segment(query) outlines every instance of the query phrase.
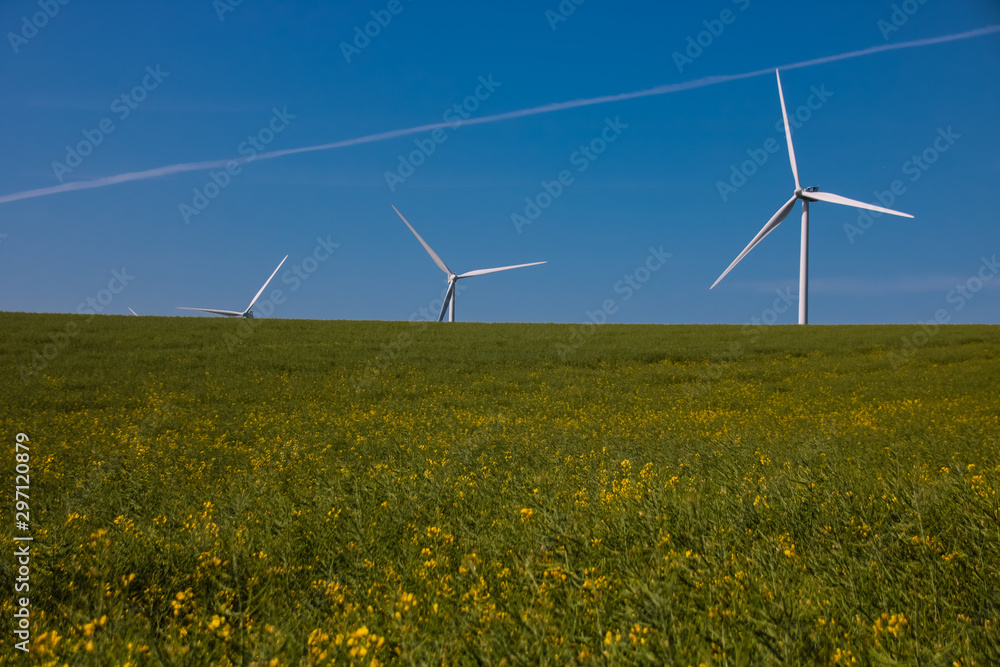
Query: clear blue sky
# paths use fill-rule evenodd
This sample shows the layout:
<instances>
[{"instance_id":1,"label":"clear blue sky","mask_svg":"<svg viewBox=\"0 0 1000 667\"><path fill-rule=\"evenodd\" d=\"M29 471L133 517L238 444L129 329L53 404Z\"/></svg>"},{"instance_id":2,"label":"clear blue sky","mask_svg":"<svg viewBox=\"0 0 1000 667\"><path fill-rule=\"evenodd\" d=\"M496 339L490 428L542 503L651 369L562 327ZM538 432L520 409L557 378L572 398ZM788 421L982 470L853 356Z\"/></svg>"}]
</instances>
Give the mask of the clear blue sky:
<instances>
[{"instance_id":1,"label":"clear blue sky","mask_svg":"<svg viewBox=\"0 0 1000 667\"><path fill-rule=\"evenodd\" d=\"M180 315L176 305L242 310L285 253L291 255L272 285L285 293L276 318L407 320L442 294L446 279L391 209L395 204L455 271L547 260L547 265L465 280L457 301L459 320L580 322L613 300L609 322L746 322L767 312L782 291L798 287L798 210L713 290L709 286L793 191L782 135L774 127L781 116L773 74L691 90L444 130L445 141L392 192L384 174L398 170L399 157L434 142L430 132L247 164L197 216L181 212L210 181L210 169L0 204L0 310L70 313L108 287L116 269L132 276L105 312ZM910 1L911 15L893 14L893 2L794 3L753 0L680 3L585 1L557 22L560 2L434 3L425 0L268 3L246 0L219 15L226 0L130 3L41 0L55 16L41 18L39 0L12 0L1 5L0 195L182 163L238 157L241 143L271 125L278 129L267 150L291 149L439 122L447 110L479 91L475 117L784 65L871 47L963 32L1000 23L1000 5L991 0ZM1000 322L1000 274L981 263L1000 251L995 196L1000 175L1000 33L786 71L782 76L789 107L818 106L794 136L803 185L871 202L898 179L905 190L892 205L917 219L880 218L861 234L848 234L859 212L828 204L813 204L810 306L815 323L916 322L945 309L951 322ZM511 218L566 169L573 180L536 220L518 230ZM718 184L771 138L781 146L740 188L721 197ZM594 161L573 153L600 136L608 121L627 125ZM374 13L388 23L362 48L343 53ZM68 172L67 149L89 139L101 141ZM317 236L339 245L327 261L302 264L318 248ZM701 53L678 66L676 56L711 28ZM670 257L656 272L637 271L660 246ZM927 150L937 161L923 169L909 161ZM618 281L647 279L637 291ZM795 322L794 306L775 321ZM479 83L480 77L500 84L491 92ZM821 103L812 90L832 93Z\"/></svg>"}]
</instances>

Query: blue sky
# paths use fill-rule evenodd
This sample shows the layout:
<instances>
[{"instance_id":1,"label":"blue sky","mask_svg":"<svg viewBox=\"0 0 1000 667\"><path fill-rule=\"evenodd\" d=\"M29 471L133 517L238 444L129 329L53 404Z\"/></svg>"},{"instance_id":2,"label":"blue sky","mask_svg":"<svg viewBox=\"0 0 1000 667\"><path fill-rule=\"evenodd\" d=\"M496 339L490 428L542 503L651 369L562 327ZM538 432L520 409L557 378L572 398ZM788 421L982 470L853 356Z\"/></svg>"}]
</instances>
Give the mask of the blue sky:
<instances>
[{"instance_id":1,"label":"blue sky","mask_svg":"<svg viewBox=\"0 0 1000 667\"><path fill-rule=\"evenodd\" d=\"M431 310L447 285L442 274L391 209L395 204L454 271L548 260L547 265L465 280L457 301L460 321L726 323L795 321L799 236L798 209L711 292L709 287L793 190L773 73L689 90L516 118L417 134L243 164L234 176L217 167L0 204L0 310L66 313L115 290L103 312L180 315L176 305L241 310L286 253L290 257L270 287L283 290L272 316L285 318L405 320ZM1000 6L989 0L811 3L718 0L695 3L563 1L503 3L432 3L425 0L263 3L206 0L135 4L13 0L0 6L0 76L5 94L0 98L0 196L189 162L224 160L253 152L305 147L456 119L445 112L465 103L470 119L550 104L760 70L864 49L959 33L1000 23ZM810 315L815 323L918 322L944 311L950 322L1000 322L1000 276L990 260L1000 249L994 194L1000 177L1000 32L984 36L787 70L782 77L790 111L804 119L794 136L802 184L873 203L898 180L894 207L917 216L912 221L884 216L861 228L856 210L822 203L812 205ZM529 225L512 220L563 174L562 190ZM399 163L420 149L430 152L411 173ZM731 170L756 156L745 185ZM580 151L603 136L611 140L600 155ZM85 156L67 155L82 143Z\"/></svg>"}]
</instances>

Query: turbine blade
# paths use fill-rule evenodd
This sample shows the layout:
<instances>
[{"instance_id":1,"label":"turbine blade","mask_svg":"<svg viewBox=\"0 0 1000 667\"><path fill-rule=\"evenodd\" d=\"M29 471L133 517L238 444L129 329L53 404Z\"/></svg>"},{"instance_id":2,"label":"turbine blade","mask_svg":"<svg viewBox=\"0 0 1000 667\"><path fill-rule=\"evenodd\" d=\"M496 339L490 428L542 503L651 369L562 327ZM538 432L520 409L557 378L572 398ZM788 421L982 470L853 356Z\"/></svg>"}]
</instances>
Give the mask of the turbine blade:
<instances>
[{"instance_id":1,"label":"turbine blade","mask_svg":"<svg viewBox=\"0 0 1000 667\"><path fill-rule=\"evenodd\" d=\"M135 316L139 316L138 315L134 310L129 307L129 311Z\"/></svg>"},{"instance_id":2,"label":"turbine blade","mask_svg":"<svg viewBox=\"0 0 1000 667\"><path fill-rule=\"evenodd\" d=\"M781 82L780 73L777 69L776 73L778 85L785 131L790 162L797 190L801 188L792 138Z\"/></svg>"},{"instance_id":3,"label":"turbine blade","mask_svg":"<svg viewBox=\"0 0 1000 667\"><path fill-rule=\"evenodd\" d=\"M782 206L770 220L765 225L756 236L713 284L710 289L714 288L745 256L785 219L790 213L798 197L794 195L786 204Z\"/></svg>"},{"instance_id":4,"label":"turbine blade","mask_svg":"<svg viewBox=\"0 0 1000 667\"><path fill-rule=\"evenodd\" d=\"M470 271L457 276L459 278L464 278L494 273L504 271L547 263L547 261L538 262L495 268Z\"/></svg>"},{"instance_id":5,"label":"turbine blade","mask_svg":"<svg viewBox=\"0 0 1000 667\"><path fill-rule=\"evenodd\" d=\"M176 307L180 309L210 313L233 317L242 317L245 313L234 311L222 310L204 309L198 308Z\"/></svg>"},{"instance_id":6,"label":"turbine blade","mask_svg":"<svg viewBox=\"0 0 1000 667\"><path fill-rule=\"evenodd\" d=\"M443 261L424 240L397 209L393 206L392 208L403 221L418 240L433 260L441 270L450 275L453 274Z\"/></svg>"},{"instance_id":7,"label":"turbine blade","mask_svg":"<svg viewBox=\"0 0 1000 667\"><path fill-rule=\"evenodd\" d=\"M914 216L889 209L851 199L830 193L814 192L804 192L803 197L809 200L815 200L838 204L880 212L907 218L913 218Z\"/></svg>"},{"instance_id":8,"label":"turbine blade","mask_svg":"<svg viewBox=\"0 0 1000 667\"><path fill-rule=\"evenodd\" d=\"M288 254L281 261L274 271L255 296L242 315L251 310L256 302L283 264L287 260Z\"/></svg>"},{"instance_id":9,"label":"turbine blade","mask_svg":"<svg viewBox=\"0 0 1000 667\"><path fill-rule=\"evenodd\" d=\"M453 297L454 292L456 283L455 281L451 281L447 292L444 298L442 308L439 315L438 322L442 322L448 307L450 301Z\"/></svg>"}]
</instances>

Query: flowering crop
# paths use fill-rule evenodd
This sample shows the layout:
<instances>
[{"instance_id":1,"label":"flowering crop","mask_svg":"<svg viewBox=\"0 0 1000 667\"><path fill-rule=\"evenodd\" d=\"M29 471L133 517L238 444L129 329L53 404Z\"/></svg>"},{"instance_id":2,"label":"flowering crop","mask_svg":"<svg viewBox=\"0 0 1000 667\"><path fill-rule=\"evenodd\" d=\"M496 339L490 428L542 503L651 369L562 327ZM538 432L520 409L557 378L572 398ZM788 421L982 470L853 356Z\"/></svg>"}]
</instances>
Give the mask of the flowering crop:
<instances>
[{"instance_id":1,"label":"flowering crop","mask_svg":"<svg viewBox=\"0 0 1000 667\"><path fill-rule=\"evenodd\" d=\"M408 323L266 321L238 350L225 348L233 322L201 319L106 317L91 320L60 356L24 384L14 372L0 380L4 432L31 434L32 454L34 652L39 664L374 665L385 663L590 664L989 664L1000 660L1000 435L1000 343L992 327L950 327L898 369L885 360L905 327L771 327L751 341L736 327L604 326L566 361L555 352L569 326L456 324L420 328ZM23 362L67 317L2 313L3 356L8 368ZM409 344L373 371L382 347L410 332ZM3 636L11 637L13 599L1 597ZM5 553L14 552L9 530L3 536Z\"/></svg>"}]
</instances>

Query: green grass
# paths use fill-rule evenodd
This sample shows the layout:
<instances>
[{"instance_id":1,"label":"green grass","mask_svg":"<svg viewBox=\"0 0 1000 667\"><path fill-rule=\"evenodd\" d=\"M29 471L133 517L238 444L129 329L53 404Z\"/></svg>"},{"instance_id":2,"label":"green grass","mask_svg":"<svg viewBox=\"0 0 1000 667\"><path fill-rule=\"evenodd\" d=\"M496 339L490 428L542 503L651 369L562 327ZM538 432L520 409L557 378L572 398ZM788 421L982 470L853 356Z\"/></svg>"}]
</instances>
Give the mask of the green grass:
<instances>
[{"instance_id":1,"label":"green grass","mask_svg":"<svg viewBox=\"0 0 1000 667\"><path fill-rule=\"evenodd\" d=\"M1000 339L994 326L944 326L922 337L917 326L800 327L500 325L97 317L0 313L5 478L13 516L14 434L30 435L32 649L40 664L298 665L339 663L552 664L994 664L1000 661L1000 398ZM2 597L2 660L13 660L14 592ZM0 566L10 582L16 569L11 515Z\"/></svg>"}]
</instances>

